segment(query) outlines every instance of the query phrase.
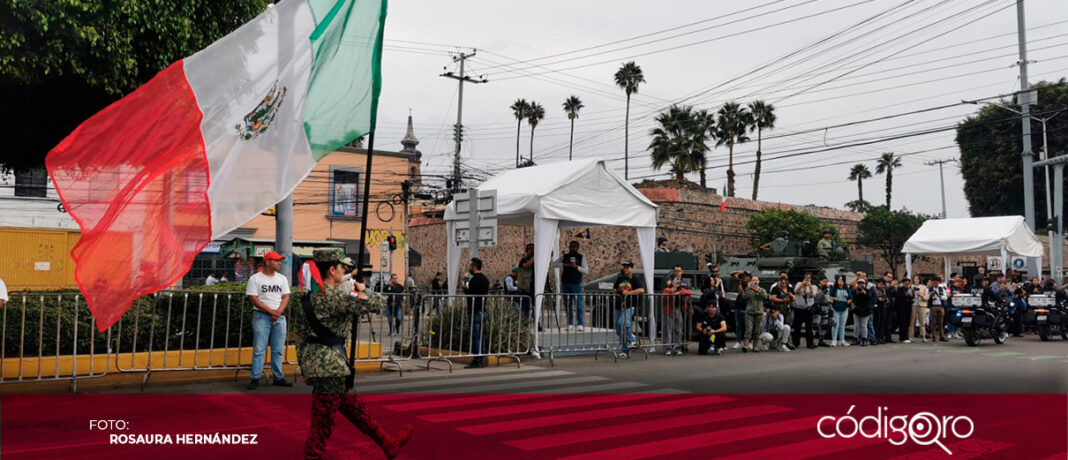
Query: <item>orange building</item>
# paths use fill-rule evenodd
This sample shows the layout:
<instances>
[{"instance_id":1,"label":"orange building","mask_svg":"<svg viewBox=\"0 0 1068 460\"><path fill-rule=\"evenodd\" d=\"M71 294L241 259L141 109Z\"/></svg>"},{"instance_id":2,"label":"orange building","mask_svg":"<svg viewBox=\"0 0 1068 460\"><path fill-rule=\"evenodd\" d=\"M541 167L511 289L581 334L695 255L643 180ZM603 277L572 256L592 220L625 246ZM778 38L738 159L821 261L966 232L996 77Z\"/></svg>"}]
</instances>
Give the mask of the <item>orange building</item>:
<instances>
[{"instance_id":1,"label":"orange building","mask_svg":"<svg viewBox=\"0 0 1068 460\"><path fill-rule=\"evenodd\" d=\"M360 227L367 152L358 142L325 156L294 192L293 228L294 254L303 259L309 258L316 247L343 247L355 259L361 239L367 244L369 260L375 271L387 271L390 267L381 267L379 246L391 233L397 238L397 249L391 255L392 271L404 281L406 269L404 248L406 244L404 204L401 200L403 181L417 183L420 173L421 153L416 148L419 142L414 135L412 120L409 115L407 133L401 142L403 147L400 151L374 150L372 162L370 197L366 232ZM274 249L275 217L266 213L255 218L209 247L199 256L183 281L187 285L202 283L210 272L226 273L231 280L244 278L253 272L263 254Z\"/></svg>"}]
</instances>

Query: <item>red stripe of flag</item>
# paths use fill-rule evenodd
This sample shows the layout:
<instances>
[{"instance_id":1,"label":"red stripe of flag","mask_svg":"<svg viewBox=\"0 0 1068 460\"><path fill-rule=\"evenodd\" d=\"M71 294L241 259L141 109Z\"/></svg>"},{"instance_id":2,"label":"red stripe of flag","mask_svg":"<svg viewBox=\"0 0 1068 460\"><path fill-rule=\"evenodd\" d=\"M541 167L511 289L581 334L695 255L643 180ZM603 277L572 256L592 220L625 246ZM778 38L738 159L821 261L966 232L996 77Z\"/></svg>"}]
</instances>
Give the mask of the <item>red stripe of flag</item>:
<instances>
[{"instance_id":1,"label":"red stripe of flag","mask_svg":"<svg viewBox=\"0 0 1068 460\"><path fill-rule=\"evenodd\" d=\"M51 151L46 158L46 165L67 212L76 220L82 231L81 238L71 253L76 265L74 278L81 289L101 331L114 324L137 298L170 286L184 275L196 255L211 241L210 209L208 201L209 169L200 126L202 117L193 92L185 78L183 63L179 60L144 85L85 121Z\"/></svg>"}]
</instances>

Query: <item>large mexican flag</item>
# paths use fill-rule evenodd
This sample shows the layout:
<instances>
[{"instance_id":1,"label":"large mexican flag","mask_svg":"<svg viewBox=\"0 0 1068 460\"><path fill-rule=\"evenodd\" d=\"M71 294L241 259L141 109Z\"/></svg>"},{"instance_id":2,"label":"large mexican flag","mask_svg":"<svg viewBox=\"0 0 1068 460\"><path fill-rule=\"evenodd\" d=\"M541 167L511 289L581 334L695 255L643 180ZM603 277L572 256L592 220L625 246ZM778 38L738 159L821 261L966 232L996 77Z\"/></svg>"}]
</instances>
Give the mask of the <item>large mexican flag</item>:
<instances>
[{"instance_id":1,"label":"large mexican flag","mask_svg":"<svg viewBox=\"0 0 1068 460\"><path fill-rule=\"evenodd\" d=\"M283 0L207 48L166 68L143 86L85 121L47 155L46 165L66 208L82 229L82 238L71 253L76 264L75 277L101 331L114 324L138 297L170 286L188 271L194 258L210 241L242 225L291 193L322 157L349 142L374 130L380 82L380 56L387 0Z\"/></svg>"}]
</instances>

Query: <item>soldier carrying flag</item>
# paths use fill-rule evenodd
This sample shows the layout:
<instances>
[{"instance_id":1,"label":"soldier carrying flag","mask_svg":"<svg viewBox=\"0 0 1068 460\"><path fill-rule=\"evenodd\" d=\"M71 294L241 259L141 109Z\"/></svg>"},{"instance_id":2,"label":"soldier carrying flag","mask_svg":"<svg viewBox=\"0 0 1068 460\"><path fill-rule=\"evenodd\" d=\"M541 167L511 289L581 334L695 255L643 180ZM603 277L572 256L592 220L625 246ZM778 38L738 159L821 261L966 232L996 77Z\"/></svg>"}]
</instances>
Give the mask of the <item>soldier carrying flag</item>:
<instances>
[{"instance_id":1,"label":"soldier carrying flag","mask_svg":"<svg viewBox=\"0 0 1068 460\"><path fill-rule=\"evenodd\" d=\"M359 395L348 391L346 379L354 371L347 357L344 340L354 319L367 312L379 310L384 303L381 296L366 289L362 279L355 280L356 291L346 292L343 287L343 278L356 264L339 249L314 250L314 265L306 265L304 272L311 276L302 276L302 285L306 290L301 303L301 314L294 316L297 335L297 354L300 367L307 383L313 387L312 417L310 430L305 443L305 459L320 459L326 451L326 443L333 430L334 413L339 411L359 429L370 437L380 446L387 457L393 459L411 437L412 429L410 425L393 435L388 435L366 410L366 406Z\"/></svg>"}]
</instances>

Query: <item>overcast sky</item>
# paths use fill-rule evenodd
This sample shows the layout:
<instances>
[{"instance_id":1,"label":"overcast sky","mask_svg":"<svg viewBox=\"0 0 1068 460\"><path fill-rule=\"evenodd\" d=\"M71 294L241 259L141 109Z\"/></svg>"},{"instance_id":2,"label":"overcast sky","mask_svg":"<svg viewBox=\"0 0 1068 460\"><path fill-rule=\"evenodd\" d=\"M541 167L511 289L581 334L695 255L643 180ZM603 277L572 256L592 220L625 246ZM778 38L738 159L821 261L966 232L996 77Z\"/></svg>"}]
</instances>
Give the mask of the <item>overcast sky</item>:
<instances>
[{"instance_id":1,"label":"overcast sky","mask_svg":"<svg viewBox=\"0 0 1068 460\"><path fill-rule=\"evenodd\" d=\"M680 1L455 1L405 0L391 2L387 20L377 144L382 148L398 148L409 108L413 114L427 175L450 171L457 97L457 81L438 76L445 69L458 71L448 52L478 50L467 66L468 72L489 79L489 84L465 85L463 113L467 136L462 150L465 164L482 177L512 167L515 161L516 122L508 106L517 98L538 101L547 111L535 134L534 158L537 163L566 160L569 122L560 105L570 95L578 95L585 105L575 125L575 157L603 157L622 174L624 97L611 78L622 62L633 60L642 67L647 81L631 102L630 177L668 177L649 168L648 136L654 114L676 101L713 111L727 101L767 100L777 106L777 127L766 134L760 200L839 207L858 196L856 184L845 179L852 164L864 161L874 173L876 156L888 150L904 155L904 167L895 172L893 207L933 214L941 212L937 167L924 162L958 157L952 126L977 109L974 105L963 105L843 127L834 126L1008 93L1018 90L1016 11L1014 0L756 0L740 2ZM1026 3L1031 83L1068 75L1068 1L1031 0ZM737 197L750 197L755 142L736 147ZM950 163L945 170L948 216L968 216L958 168ZM710 153L709 185L721 190L725 183L727 150L721 146ZM884 177L876 176L864 182L867 201L884 202ZM521 155L528 156L530 128L522 123ZM941 128L947 130L862 145L855 144Z\"/></svg>"}]
</instances>

